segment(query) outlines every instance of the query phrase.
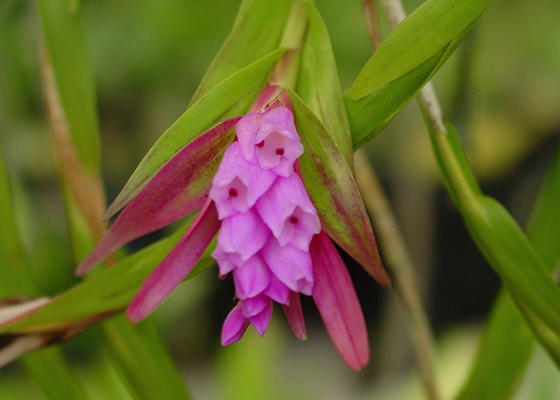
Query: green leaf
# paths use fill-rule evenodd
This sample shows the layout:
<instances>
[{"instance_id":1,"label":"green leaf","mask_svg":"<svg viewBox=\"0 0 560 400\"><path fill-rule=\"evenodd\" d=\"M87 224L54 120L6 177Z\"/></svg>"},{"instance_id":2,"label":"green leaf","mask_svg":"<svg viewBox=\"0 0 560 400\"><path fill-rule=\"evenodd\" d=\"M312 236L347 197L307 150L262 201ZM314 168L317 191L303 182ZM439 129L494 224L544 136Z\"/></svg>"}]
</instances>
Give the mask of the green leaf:
<instances>
[{"instance_id":1,"label":"green leaf","mask_svg":"<svg viewBox=\"0 0 560 400\"><path fill-rule=\"evenodd\" d=\"M81 13L71 10L67 0L39 0L38 2L46 48L53 70L59 97L73 142L82 165L92 175L96 177L99 173L99 131L97 115L95 90L91 68L89 61Z\"/></svg>"},{"instance_id":2,"label":"green leaf","mask_svg":"<svg viewBox=\"0 0 560 400\"><path fill-rule=\"evenodd\" d=\"M530 240L549 271L553 271L560 261L560 155L560 147L547 178L546 185L540 197L527 234Z\"/></svg>"},{"instance_id":3,"label":"green leaf","mask_svg":"<svg viewBox=\"0 0 560 400\"><path fill-rule=\"evenodd\" d=\"M476 359L469 377L456 400L474 400L482 398L493 400L509 398L524 371L534 347L534 337L509 295L502 291L494 306L487 323L477 353ZM533 215L532 222L528 230L528 238L542 260L546 268L550 272L557 266L560 259L560 210L558 206L560 202L560 152L558 152L547 179L545 186Z\"/></svg>"},{"instance_id":4,"label":"green leaf","mask_svg":"<svg viewBox=\"0 0 560 400\"><path fill-rule=\"evenodd\" d=\"M390 280L382 265L369 219L364 207L362 199L351 171L333 139L326 129L313 113L294 92L288 91L295 116L296 123L305 151L299 159L299 164L306 188L318 211L323 228L335 242L381 284L386 286L390 284Z\"/></svg>"},{"instance_id":5,"label":"green leaf","mask_svg":"<svg viewBox=\"0 0 560 400\"><path fill-rule=\"evenodd\" d=\"M298 82L296 92L322 122L337 144L347 164L353 169L353 154L350 129L344 104L334 56L328 32L316 8L311 3L306 3L308 11L309 21L306 37L302 50Z\"/></svg>"},{"instance_id":6,"label":"green leaf","mask_svg":"<svg viewBox=\"0 0 560 400\"><path fill-rule=\"evenodd\" d=\"M480 197L475 212L469 210L465 216L467 225L477 245L494 269L499 275L516 302L520 303L540 319L560 338L560 289L543 265L526 237L508 212L496 201L488 197ZM560 349L556 350L560 353Z\"/></svg>"},{"instance_id":7,"label":"green leaf","mask_svg":"<svg viewBox=\"0 0 560 400\"><path fill-rule=\"evenodd\" d=\"M517 307L506 291L502 291L495 304L485 327L484 332L477 350L477 354L473 368L464 386L456 400L502 400L509 399L513 393L516 385L523 374L524 369L530 358L534 345L534 338Z\"/></svg>"},{"instance_id":8,"label":"green leaf","mask_svg":"<svg viewBox=\"0 0 560 400\"><path fill-rule=\"evenodd\" d=\"M31 271L17 231L15 213L10 184L2 158L0 156L0 219L2 223L2 229L0 229L0 258L3 262L0 272L0 299L23 295L32 297L38 294L31 276ZM29 354L22 358L22 362L26 370L37 384L41 387L48 399L55 400L61 399L76 400L86 400L90 398L67 363L62 352L59 347L55 346L36 353Z\"/></svg>"},{"instance_id":9,"label":"green leaf","mask_svg":"<svg viewBox=\"0 0 560 400\"><path fill-rule=\"evenodd\" d=\"M231 32L210 66L191 101L192 105L222 81L242 69L265 56L277 48L284 30L284 26L292 5L293 0L247 0L242 3Z\"/></svg>"},{"instance_id":10,"label":"green leaf","mask_svg":"<svg viewBox=\"0 0 560 400\"><path fill-rule=\"evenodd\" d=\"M468 26L461 34L429 59L404 75L394 80L375 92L358 100L352 100L347 92L344 97L351 129L354 150L361 147L383 129L392 119L417 93L432 77L453 53L470 30L471 26Z\"/></svg>"},{"instance_id":11,"label":"green leaf","mask_svg":"<svg viewBox=\"0 0 560 400\"><path fill-rule=\"evenodd\" d=\"M56 297L49 303L24 319L5 326L0 326L0 334L15 333L48 332L63 330L69 327L78 325L82 323L89 324L123 310L133 298L143 282L152 271L163 259L178 241L187 228L188 224L171 236L156 243L138 252L110 267L94 275ZM192 278L203 272L213 265L215 261L209 256L214 246L211 244L187 278Z\"/></svg>"},{"instance_id":12,"label":"green leaf","mask_svg":"<svg viewBox=\"0 0 560 400\"><path fill-rule=\"evenodd\" d=\"M21 244L17 230L14 212L14 207L8 175L1 157L0 158L0 219L2 222L2 229L0 229L0 258L3 262L0 268L0 299L21 295L32 296L36 294L31 277L29 268L24 250Z\"/></svg>"},{"instance_id":13,"label":"green leaf","mask_svg":"<svg viewBox=\"0 0 560 400\"><path fill-rule=\"evenodd\" d=\"M439 166L470 233L478 247L500 278L523 314L526 321L544 344L550 343L550 334L560 337L560 289L552 278L528 240L510 214L496 201L479 193L472 185L472 174L459 151L455 130L448 124L446 133L436 132L428 125ZM560 359L560 349L555 350L554 359Z\"/></svg>"},{"instance_id":14,"label":"green leaf","mask_svg":"<svg viewBox=\"0 0 560 400\"><path fill-rule=\"evenodd\" d=\"M456 206L463 206L465 201L459 198L457 194L458 178L465 179L460 182L465 184L465 191L477 196L482 196L482 192L475 176L470 167L458 134L452 125L447 125L446 143L449 147L450 154L453 154L454 160L457 164L457 170L448 168L440 170L445 185ZM446 161L438 151L436 158L439 164L443 165ZM436 147L438 144L434 137L435 136L431 136L432 144Z\"/></svg>"},{"instance_id":15,"label":"green leaf","mask_svg":"<svg viewBox=\"0 0 560 400\"><path fill-rule=\"evenodd\" d=\"M352 99L356 100L375 92L423 64L463 33L481 14L491 2L491 0L428 0L419 7L402 22L389 34L375 53L362 69L348 93Z\"/></svg>"},{"instance_id":16,"label":"green leaf","mask_svg":"<svg viewBox=\"0 0 560 400\"><path fill-rule=\"evenodd\" d=\"M105 214L104 218L108 218L127 205L163 166L186 145L201 134L227 118L245 113L260 90L274 64L287 49L278 49L268 55L231 76L210 91L188 109L157 141L138 166L121 192Z\"/></svg>"},{"instance_id":17,"label":"green leaf","mask_svg":"<svg viewBox=\"0 0 560 400\"><path fill-rule=\"evenodd\" d=\"M22 358L22 363L38 385L43 391L47 399L52 400L68 399L69 400L87 400L91 398L77 377L75 372L66 360L62 349L58 346L52 346L34 353L29 354Z\"/></svg>"},{"instance_id":18,"label":"green leaf","mask_svg":"<svg viewBox=\"0 0 560 400\"><path fill-rule=\"evenodd\" d=\"M102 327L107 338L109 356L113 364L124 378L131 383L128 388L135 393L135 398L145 400L161 399L170 400L187 400L191 398L186 389L185 384L168 351L159 335L154 319L148 318L138 324L133 324L122 314L105 322ZM147 341L150 345L146 346Z\"/></svg>"}]
</instances>

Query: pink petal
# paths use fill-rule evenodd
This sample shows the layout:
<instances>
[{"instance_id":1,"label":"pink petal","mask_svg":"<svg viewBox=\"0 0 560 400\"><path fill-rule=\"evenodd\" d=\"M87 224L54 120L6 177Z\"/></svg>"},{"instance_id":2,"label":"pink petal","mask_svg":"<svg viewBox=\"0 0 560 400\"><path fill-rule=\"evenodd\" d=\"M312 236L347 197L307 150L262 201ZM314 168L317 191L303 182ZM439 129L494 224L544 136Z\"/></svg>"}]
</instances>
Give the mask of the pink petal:
<instances>
[{"instance_id":1,"label":"pink petal","mask_svg":"<svg viewBox=\"0 0 560 400\"><path fill-rule=\"evenodd\" d=\"M255 156L261 167L265 169L272 169L277 175L288 176L293 173L293 163L304 152L296 129L291 111L285 107L276 107L260 113L250 113L240 120L236 126L236 132L242 150L246 158L251 161Z\"/></svg>"},{"instance_id":2,"label":"pink petal","mask_svg":"<svg viewBox=\"0 0 560 400\"><path fill-rule=\"evenodd\" d=\"M256 254L244 263L244 265L233 270L233 274L236 290L236 296L240 299L245 299L259 295L262 292L269 286L270 282L271 273L259 254Z\"/></svg>"},{"instance_id":3,"label":"pink petal","mask_svg":"<svg viewBox=\"0 0 560 400\"><path fill-rule=\"evenodd\" d=\"M224 323L222 330L222 337L221 342L223 346L227 346L236 342L241 338L246 330L250 323L248 319L243 315L240 304L237 304L228 315Z\"/></svg>"},{"instance_id":4,"label":"pink petal","mask_svg":"<svg viewBox=\"0 0 560 400\"><path fill-rule=\"evenodd\" d=\"M132 322L138 322L147 316L167 298L176 287L194 267L204 251L218 231L220 224L214 204L209 198L196 218L181 239L173 249L145 281L128 308L127 315Z\"/></svg>"},{"instance_id":5,"label":"pink petal","mask_svg":"<svg viewBox=\"0 0 560 400\"><path fill-rule=\"evenodd\" d=\"M235 264L230 260L232 259L231 254L224 251L218 243L211 255L216 261L218 265L219 269L219 279L225 278L225 276L235 268Z\"/></svg>"},{"instance_id":6,"label":"pink petal","mask_svg":"<svg viewBox=\"0 0 560 400\"><path fill-rule=\"evenodd\" d=\"M359 370L368 363L370 354L368 338L364 317L358 299L348 272L339 254L326 233L322 231L312 239L310 250L313 261L315 284L313 291L313 297L332 340L340 354L349 367L354 370Z\"/></svg>"},{"instance_id":7,"label":"pink petal","mask_svg":"<svg viewBox=\"0 0 560 400\"><path fill-rule=\"evenodd\" d=\"M211 198L215 201L219 216L221 220L237 212L245 213L250 208L254 205L258 198L262 196L270 187L278 176L269 170L264 170L257 165L246 160L242 153L238 142L234 142L228 147L217 172L212 182L212 187L209 194Z\"/></svg>"},{"instance_id":8,"label":"pink petal","mask_svg":"<svg viewBox=\"0 0 560 400\"><path fill-rule=\"evenodd\" d=\"M303 341L307 339L307 336L305 324L301 307L300 297L299 293L291 291L289 304L284 304L283 307L286 316L291 327L293 332L297 338Z\"/></svg>"},{"instance_id":9,"label":"pink petal","mask_svg":"<svg viewBox=\"0 0 560 400\"><path fill-rule=\"evenodd\" d=\"M254 316L249 317L251 323L259 334L259 335L263 336L270 322L273 308L272 301L269 299L264 309L258 314Z\"/></svg>"},{"instance_id":10,"label":"pink petal","mask_svg":"<svg viewBox=\"0 0 560 400\"><path fill-rule=\"evenodd\" d=\"M235 214L223 220L221 229L218 238L218 243L223 250L228 253L237 253L240 257L241 263L246 261L262 248L266 241L269 235L269 230L257 213L252 209L244 213ZM239 265L239 260L232 261L235 265Z\"/></svg>"},{"instance_id":11,"label":"pink petal","mask_svg":"<svg viewBox=\"0 0 560 400\"><path fill-rule=\"evenodd\" d=\"M264 221L271 230L282 246L294 241L293 245L303 250L307 250L312 236L320 232L320 224L316 209L311 202L301 179L296 173L288 177L278 177L274 183L266 193L258 200L255 206Z\"/></svg>"},{"instance_id":12,"label":"pink petal","mask_svg":"<svg viewBox=\"0 0 560 400\"><path fill-rule=\"evenodd\" d=\"M261 295L251 298L244 299L240 301L241 308L244 316L248 318L253 317L259 314L265 310L267 306L271 304L271 300L266 296Z\"/></svg>"},{"instance_id":13,"label":"pink petal","mask_svg":"<svg viewBox=\"0 0 560 400\"><path fill-rule=\"evenodd\" d=\"M262 249L261 252L267 264L272 272L278 279L292 290L307 295L311 295L313 286L313 274L311 262L311 258L309 252L298 249L289 245L282 247L274 237L270 235L270 238Z\"/></svg>"},{"instance_id":14,"label":"pink petal","mask_svg":"<svg viewBox=\"0 0 560 400\"><path fill-rule=\"evenodd\" d=\"M163 227L186 215L202 205L204 201L204 196L210 188L210 182L219 161L221 152L233 139L228 133L231 128L241 117L236 117L227 120L203 134L189 144L168 162L139 193L122 212L90 255L84 260L76 271L76 275L82 275L121 246L133 240Z\"/></svg>"},{"instance_id":15,"label":"pink petal","mask_svg":"<svg viewBox=\"0 0 560 400\"><path fill-rule=\"evenodd\" d=\"M289 304L290 293L291 293L290 289L283 283L273 274L271 274L269 283L268 287L264 290L263 294L267 295L269 297L276 302L285 305Z\"/></svg>"}]
</instances>

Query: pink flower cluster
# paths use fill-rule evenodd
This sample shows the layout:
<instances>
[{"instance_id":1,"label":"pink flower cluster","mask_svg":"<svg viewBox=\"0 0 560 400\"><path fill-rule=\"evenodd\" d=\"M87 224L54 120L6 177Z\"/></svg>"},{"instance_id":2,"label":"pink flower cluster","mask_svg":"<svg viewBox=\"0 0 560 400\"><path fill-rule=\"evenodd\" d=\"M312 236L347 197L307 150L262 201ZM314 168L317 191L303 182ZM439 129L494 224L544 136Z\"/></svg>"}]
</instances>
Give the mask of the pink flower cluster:
<instances>
[{"instance_id":1,"label":"pink flower cluster","mask_svg":"<svg viewBox=\"0 0 560 400\"><path fill-rule=\"evenodd\" d=\"M252 324L259 334L263 335L270 321L274 301L284 305L289 305L290 291L311 296L313 288L313 270L309 247L312 237L320 232L321 228L316 209L311 202L301 179L295 170L295 162L304 150L296 130L292 113L288 108L279 106L244 116L236 125L237 140L228 147L212 184L209 196L215 203L221 225L217 246L212 255L217 260L221 278L232 272L239 302L225 320L222 332L222 345L228 345L240 339L248 325Z\"/></svg>"}]
</instances>

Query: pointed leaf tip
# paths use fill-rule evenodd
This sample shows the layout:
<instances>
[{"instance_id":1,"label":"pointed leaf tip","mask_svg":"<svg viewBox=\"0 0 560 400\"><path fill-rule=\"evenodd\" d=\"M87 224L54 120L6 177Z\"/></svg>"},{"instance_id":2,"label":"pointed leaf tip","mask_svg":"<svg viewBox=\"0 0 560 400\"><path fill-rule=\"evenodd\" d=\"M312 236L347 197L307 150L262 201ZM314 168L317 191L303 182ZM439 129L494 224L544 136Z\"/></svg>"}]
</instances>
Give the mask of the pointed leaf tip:
<instances>
[{"instance_id":1,"label":"pointed leaf tip","mask_svg":"<svg viewBox=\"0 0 560 400\"><path fill-rule=\"evenodd\" d=\"M302 176L309 194L318 211L323 227L330 237L349 255L353 258L375 279L383 286L391 286L391 280L384 268L377 247L370 221L366 211L353 174L336 144L322 123L294 92L288 91L295 115L297 128L302 140L305 150L299 161Z\"/></svg>"}]
</instances>

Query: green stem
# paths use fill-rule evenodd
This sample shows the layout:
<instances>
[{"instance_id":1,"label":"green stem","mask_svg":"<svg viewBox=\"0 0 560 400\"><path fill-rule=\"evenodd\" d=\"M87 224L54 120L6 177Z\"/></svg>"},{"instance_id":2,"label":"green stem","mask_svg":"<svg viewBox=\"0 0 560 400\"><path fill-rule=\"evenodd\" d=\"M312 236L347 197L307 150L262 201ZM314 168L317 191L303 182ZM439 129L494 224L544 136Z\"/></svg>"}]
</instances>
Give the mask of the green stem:
<instances>
[{"instance_id":1,"label":"green stem","mask_svg":"<svg viewBox=\"0 0 560 400\"><path fill-rule=\"evenodd\" d=\"M394 284L394 288L403 304L410 329L410 334L418 365L426 390L431 400L440 399L434 375L435 342L427 314L418 285L414 267L390 204L373 169L369 164L363 150L359 149L355 154L356 178L366 207L371 216L377 238L382 249L385 262L390 271Z\"/></svg>"},{"instance_id":2,"label":"green stem","mask_svg":"<svg viewBox=\"0 0 560 400\"><path fill-rule=\"evenodd\" d=\"M296 86L298 77L301 48L304 40L308 22L308 14L305 5L299 1L295 1L290 14L288 18L280 44L279 48L291 48L278 62L271 73L270 84L279 86L283 88L294 90Z\"/></svg>"},{"instance_id":3,"label":"green stem","mask_svg":"<svg viewBox=\"0 0 560 400\"><path fill-rule=\"evenodd\" d=\"M355 154L357 181L365 203L369 211L388 266L392 274L395 289L404 306L409 326L413 347L416 355L417 363L427 394L431 400L439 400L440 396L435 377L435 342L427 314L417 282L414 265L409 255L406 245L391 207L374 171L369 164L365 155L360 148ZM375 1L363 0L362 3L372 47L374 52L379 46L380 37L376 6ZM393 28L405 17L404 10L400 1L382 1Z\"/></svg>"}]
</instances>

